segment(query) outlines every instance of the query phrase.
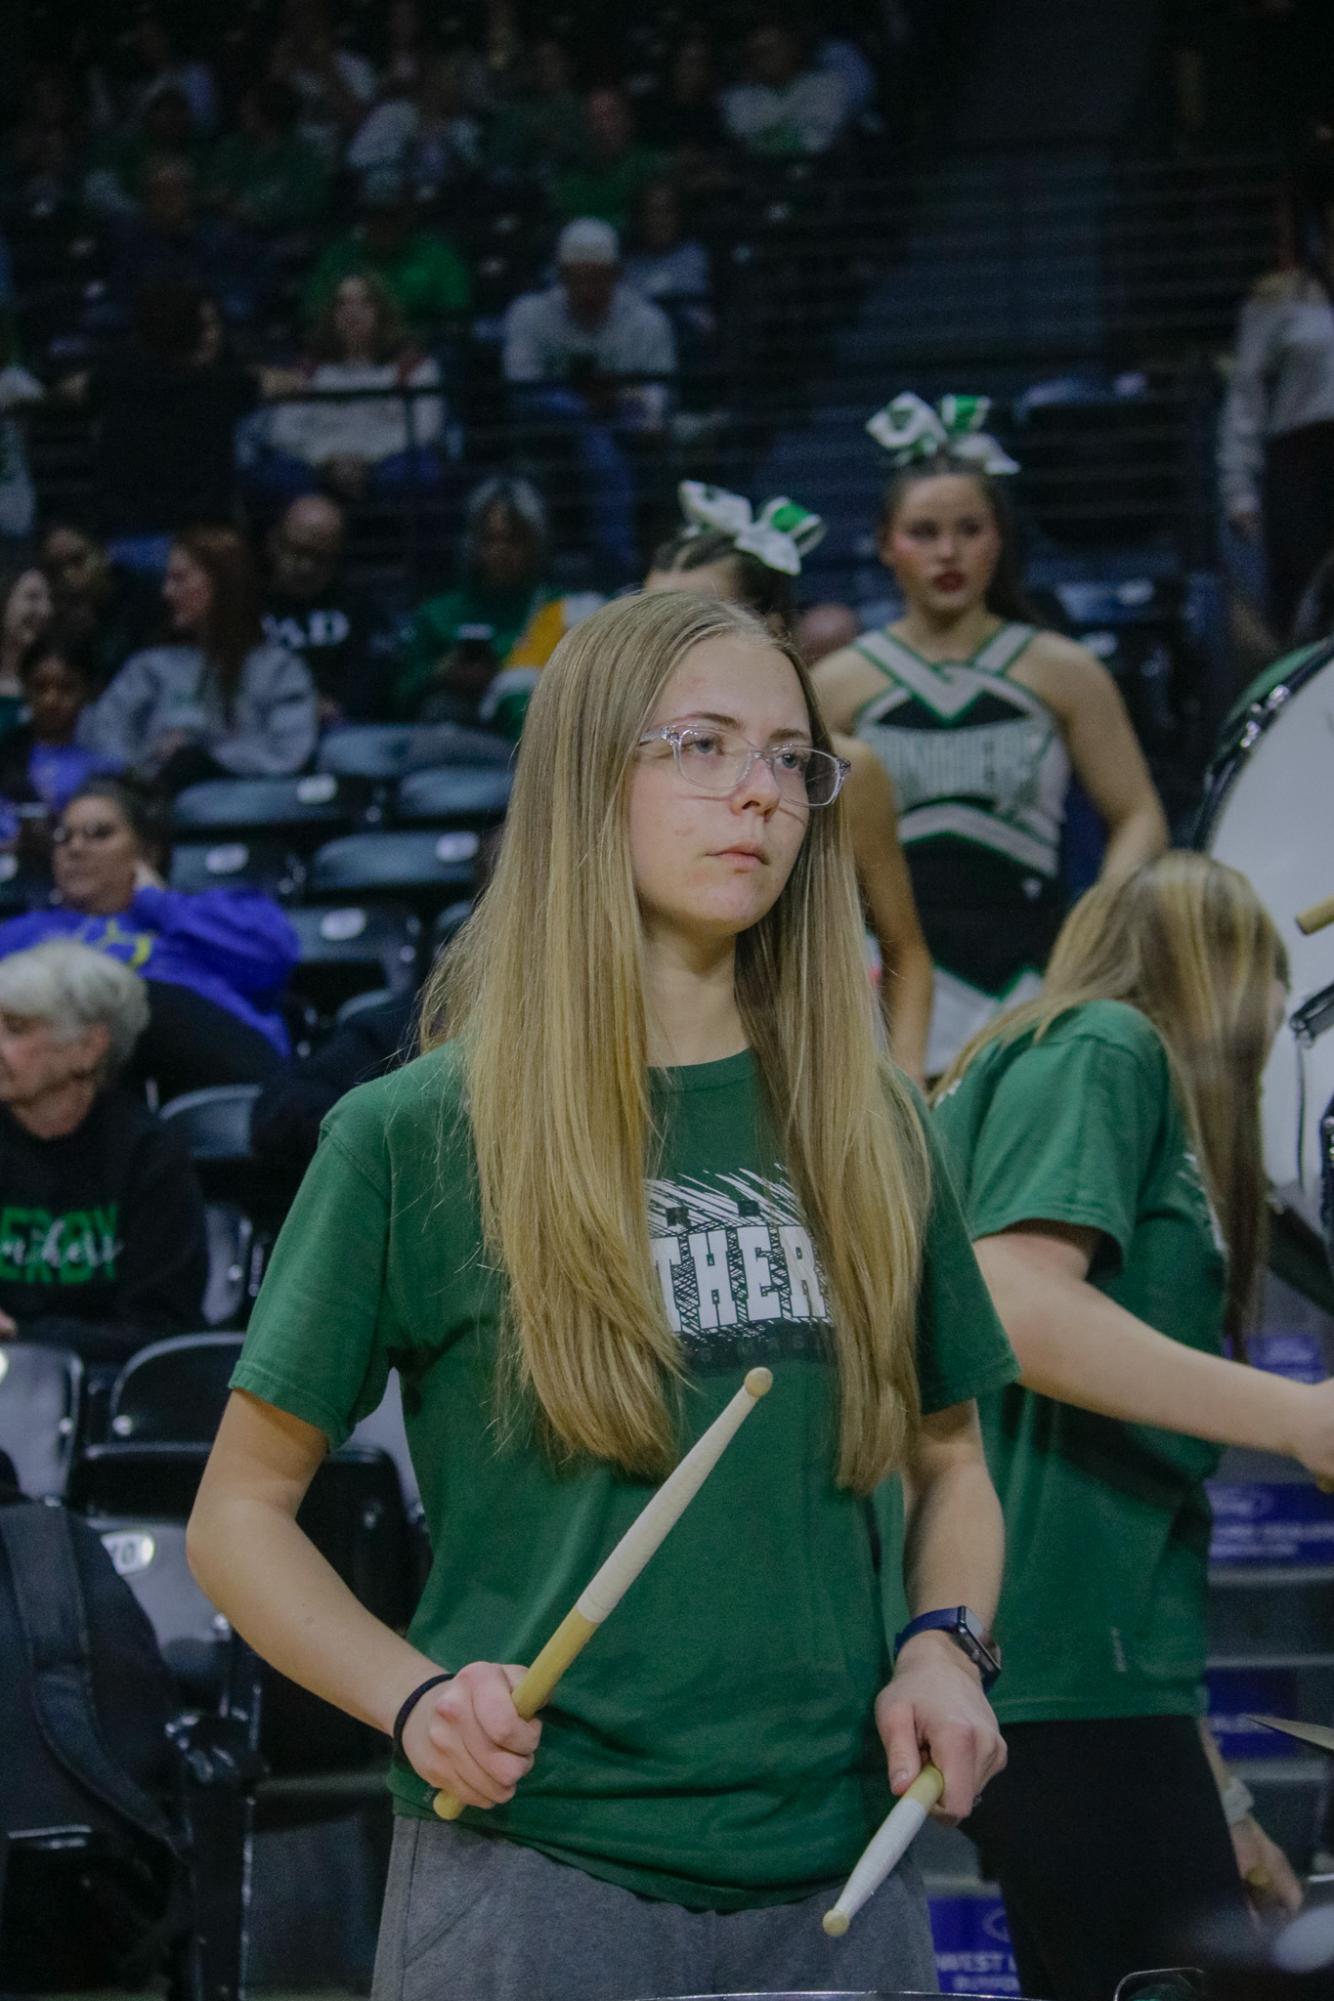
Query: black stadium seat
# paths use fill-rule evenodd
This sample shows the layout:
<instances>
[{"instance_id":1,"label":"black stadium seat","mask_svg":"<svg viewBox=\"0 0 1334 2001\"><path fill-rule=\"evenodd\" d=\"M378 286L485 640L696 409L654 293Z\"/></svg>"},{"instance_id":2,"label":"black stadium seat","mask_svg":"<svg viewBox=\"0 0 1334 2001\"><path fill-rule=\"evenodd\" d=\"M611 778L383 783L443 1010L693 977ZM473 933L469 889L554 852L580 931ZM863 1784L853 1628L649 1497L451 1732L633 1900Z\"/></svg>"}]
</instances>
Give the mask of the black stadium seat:
<instances>
[{"instance_id":1,"label":"black stadium seat","mask_svg":"<svg viewBox=\"0 0 1334 2001\"><path fill-rule=\"evenodd\" d=\"M435 907L473 890L479 841L476 833L462 830L442 833L412 830L357 833L328 843L313 855L306 890L311 898L350 896L362 898L392 896Z\"/></svg>"},{"instance_id":2,"label":"black stadium seat","mask_svg":"<svg viewBox=\"0 0 1334 2001\"><path fill-rule=\"evenodd\" d=\"M452 903L439 913L432 927L431 938L433 958L454 939L475 908L471 899Z\"/></svg>"},{"instance_id":3,"label":"black stadium seat","mask_svg":"<svg viewBox=\"0 0 1334 2001\"><path fill-rule=\"evenodd\" d=\"M257 889L283 901L300 889L302 870L285 842L269 838L179 843L173 847L169 879L171 889L192 892L221 888Z\"/></svg>"},{"instance_id":4,"label":"black stadium seat","mask_svg":"<svg viewBox=\"0 0 1334 2001\"><path fill-rule=\"evenodd\" d=\"M238 1202L226 1200L208 1200L205 1205L208 1267L202 1319L210 1329L225 1329L244 1324L257 1291L267 1253L267 1243L257 1230L253 1219Z\"/></svg>"},{"instance_id":5,"label":"black stadium seat","mask_svg":"<svg viewBox=\"0 0 1334 2001\"><path fill-rule=\"evenodd\" d=\"M238 1333L206 1333L177 1336L145 1347L127 1362L111 1389L107 1427L113 1440L211 1445L229 1394L227 1384L241 1350L243 1337Z\"/></svg>"},{"instance_id":6,"label":"black stadium seat","mask_svg":"<svg viewBox=\"0 0 1334 2001\"><path fill-rule=\"evenodd\" d=\"M371 724L341 727L326 734L316 757L321 772L382 783L398 780L411 771L448 764L509 765L514 747L503 738L452 724L417 725Z\"/></svg>"},{"instance_id":7,"label":"black stadium seat","mask_svg":"<svg viewBox=\"0 0 1334 2001\"><path fill-rule=\"evenodd\" d=\"M400 824L472 828L480 832L499 823L505 816L512 786L512 771L508 768L454 766L416 771L399 782L393 806L393 819Z\"/></svg>"},{"instance_id":8,"label":"black stadium seat","mask_svg":"<svg viewBox=\"0 0 1334 2001\"><path fill-rule=\"evenodd\" d=\"M260 1087L254 1083L211 1086L176 1096L161 1107L160 1116L183 1134L207 1198L245 1202L250 1154L249 1138L251 1110Z\"/></svg>"},{"instance_id":9,"label":"black stadium seat","mask_svg":"<svg viewBox=\"0 0 1334 2001\"><path fill-rule=\"evenodd\" d=\"M255 1084L231 1084L204 1088L177 1096L162 1107L159 1115L182 1131L195 1163L242 1160L248 1157L251 1108L260 1088Z\"/></svg>"},{"instance_id":10,"label":"black stadium seat","mask_svg":"<svg viewBox=\"0 0 1334 2001\"><path fill-rule=\"evenodd\" d=\"M364 783L322 772L295 778L214 779L190 787L178 794L173 807L173 825L178 832L275 840L279 837L303 851L356 826L367 804L368 788Z\"/></svg>"},{"instance_id":11,"label":"black stadium seat","mask_svg":"<svg viewBox=\"0 0 1334 2001\"><path fill-rule=\"evenodd\" d=\"M78 1440L84 1391L84 1371L79 1357L74 1352L17 1341L0 1342L0 1450L12 1462L21 1490L31 1498L64 1494Z\"/></svg>"},{"instance_id":12,"label":"black stadium seat","mask_svg":"<svg viewBox=\"0 0 1334 2001\"><path fill-rule=\"evenodd\" d=\"M301 959L290 983L326 1019L331 1019L341 1004L355 994L386 987L396 991L417 986L419 972L421 922L404 904L377 900L372 903L347 902L332 907L296 906L286 912L298 935Z\"/></svg>"}]
</instances>

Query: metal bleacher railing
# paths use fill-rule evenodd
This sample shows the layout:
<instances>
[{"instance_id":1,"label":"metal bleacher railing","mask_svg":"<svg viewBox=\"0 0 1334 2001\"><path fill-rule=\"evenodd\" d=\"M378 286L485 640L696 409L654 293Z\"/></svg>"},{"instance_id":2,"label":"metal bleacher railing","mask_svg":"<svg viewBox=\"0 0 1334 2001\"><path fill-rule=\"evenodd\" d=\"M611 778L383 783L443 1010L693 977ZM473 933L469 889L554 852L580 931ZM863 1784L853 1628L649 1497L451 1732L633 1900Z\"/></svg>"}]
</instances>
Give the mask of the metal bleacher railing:
<instances>
[{"instance_id":1,"label":"metal bleacher railing","mask_svg":"<svg viewBox=\"0 0 1334 2001\"><path fill-rule=\"evenodd\" d=\"M898 387L981 389L996 396L1024 463L1023 504L1044 533L1083 547L1150 537L1168 542L1189 567L1209 560L1214 540L1210 444L1223 356L1248 285L1277 258L1279 163L1267 155L1195 160L1114 160L1101 151L1047 158L995 150L906 173L795 165L737 194L712 234L718 330L702 344L685 342L667 444L647 457L645 539L670 520L673 481L686 473L750 491L779 468L835 521L870 524L881 469L859 426ZM444 481L360 507L359 561L412 594L447 567L462 489L490 468L521 463L548 490L560 550L577 570L583 521L559 458L509 407L499 370L499 326L506 299L541 279L543 253L503 260L494 294L471 319L436 330L450 430ZM87 499L93 418L51 402L32 419L38 486L52 509ZM811 564L812 592L864 587L865 549L833 535ZM1023 401L1035 384L1078 378L1082 395ZM257 361L266 335L252 329L243 336ZM35 279L31 305L39 319L50 310Z\"/></svg>"}]
</instances>

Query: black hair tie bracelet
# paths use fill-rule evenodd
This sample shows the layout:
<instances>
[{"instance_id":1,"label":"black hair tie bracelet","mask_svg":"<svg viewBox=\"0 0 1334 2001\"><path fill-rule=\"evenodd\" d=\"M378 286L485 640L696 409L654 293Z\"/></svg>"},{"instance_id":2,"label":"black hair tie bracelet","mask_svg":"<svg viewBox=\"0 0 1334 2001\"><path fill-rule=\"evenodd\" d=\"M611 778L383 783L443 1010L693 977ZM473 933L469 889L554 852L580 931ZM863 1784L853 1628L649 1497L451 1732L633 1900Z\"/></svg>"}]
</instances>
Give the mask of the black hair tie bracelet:
<instances>
[{"instance_id":1,"label":"black hair tie bracelet","mask_svg":"<svg viewBox=\"0 0 1334 2001\"><path fill-rule=\"evenodd\" d=\"M411 1713L422 1696L435 1687L453 1678L450 1672L439 1672L421 1683L406 1697L397 1714L391 1734L395 1753L407 1763L403 1742L403 1734Z\"/></svg>"}]
</instances>

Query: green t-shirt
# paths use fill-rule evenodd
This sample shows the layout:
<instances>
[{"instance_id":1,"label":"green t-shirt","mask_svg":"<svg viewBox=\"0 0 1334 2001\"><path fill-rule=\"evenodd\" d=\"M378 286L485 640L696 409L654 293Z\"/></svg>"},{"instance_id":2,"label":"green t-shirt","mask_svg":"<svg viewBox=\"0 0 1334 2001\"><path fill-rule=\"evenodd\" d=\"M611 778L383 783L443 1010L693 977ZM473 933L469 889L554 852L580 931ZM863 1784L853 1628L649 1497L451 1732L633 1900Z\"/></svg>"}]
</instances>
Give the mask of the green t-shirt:
<instances>
[{"instance_id":1,"label":"green t-shirt","mask_svg":"<svg viewBox=\"0 0 1334 2001\"><path fill-rule=\"evenodd\" d=\"M410 715L421 700L442 660L457 643L460 630L470 626L491 628L490 645L500 668L538 610L552 596L543 586L525 586L517 592L495 592L470 582L421 604L413 616L400 651L395 690L395 702L401 714Z\"/></svg>"},{"instance_id":2,"label":"green t-shirt","mask_svg":"<svg viewBox=\"0 0 1334 2001\"><path fill-rule=\"evenodd\" d=\"M661 156L646 148L634 147L611 164L588 159L559 173L554 184L554 207L563 218L595 217L606 221L623 233L629 228L636 207L646 187L660 177L664 167Z\"/></svg>"},{"instance_id":3,"label":"green t-shirt","mask_svg":"<svg viewBox=\"0 0 1334 2001\"><path fill-rule=\"evenodd\" d=\"M312 319L323 309L345 276L368 274L378 277L392 295L410 329L427 337L439 329L439 323L467 310L471 296L471 274L468 264L448 240L427 230L412 231L390 256L376 256L356 228L329 244L305 287L303 303Z\"/></svg>"},{"instance_id":4,"label":"green t-shirt","mask_svg":"<svg viewBox=\"0 0 1334 2001\"><path fill-rule=\"evenodd\" d=\"M652 1074L665 1145L647 1194L654 1260L687 1360L683 1447L712 1422L753 1364L771 1364L776 1381L679 1524L562 1681L546 1713L538 1762L505 1808L463 1816L475 1829L508 1836L603 1879L692 1908L727 1910L794 1899L846 1872L891 1802L872 1706L890 1671L886 1631L901 1551L888 1548L878 1570L871 1504L835 1487L836 1402L823 1272L773 1147L764 1141L753 1056ZM488 1423L496 1334L497 1288L481 1259L469 1142L459 1116L458 1052L447 1047L347 1096L327 1121L321 1146L276 1248L233 1384L323 1429L335 1444L379 1401L391 1365L402 1373L407 1431L435 1557L410 1635L427 1656L455 1670L472 1660L530 1661L653 1490L601 1462L560 1473L532 1446L500 1451ZM935 1186L918 1323L921 1385L928 1411L962 1401L1013 1379L1014 1367L943 1173ZM390 1777L398 1812L425 1815L430 1789L403 1763Z\"/></svg>"},{"instance_id":5,"label":"green t-shirt","mask_svg":"<svg viewBox=\"0 0 1334 2001\"><path fill-rule=\"evenodd\" d=\"M1203 1483L1218 1465L1217 1447L1176 1433L1106 1419L1014 1386L980 1404L990 1465L1006 1516L1006 1577L997 1627L1005 1664L993 1701L1001 1722L1195 1713L1205 1658L1209 1509ZM1162 1334L1205 1352L1220 1353L1226 1270L1224 1251L1175 1095L1165 1049L1146 1017L1125 1004L1099 1001L1071 1010L1040 1040L988 1045L936 1111L975 1241L1028 1221L1096 1228L1103 1242L1089 1274L1091 1284Z\"/></svg>"}]
</instances>

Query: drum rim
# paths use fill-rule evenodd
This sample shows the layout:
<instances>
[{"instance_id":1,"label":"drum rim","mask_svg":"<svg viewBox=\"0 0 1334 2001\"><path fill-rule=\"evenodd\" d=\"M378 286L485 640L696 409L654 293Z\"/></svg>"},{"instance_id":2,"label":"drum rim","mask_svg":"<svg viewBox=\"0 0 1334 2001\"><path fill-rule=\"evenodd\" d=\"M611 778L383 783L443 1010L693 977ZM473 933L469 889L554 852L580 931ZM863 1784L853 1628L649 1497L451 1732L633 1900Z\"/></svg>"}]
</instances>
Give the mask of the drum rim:
<instances>
[{"instance_id":1,"label":"drum rim","mask_svg":"<svg viewBox=\"0 0 1334 2001\"><path fill-rule=\"evenodd\" d=\"M1216 751L1205 770L1201 801L1196 817L1193 845L1205 850L1224 802L1238 773L1255 747L1282 714L1289 700L1315 675L1334 662L1334 635L1320 643L1296 667L1274 684L1266 695L1244 709L1227 744ZM1273 699L1281 688L1284 692L1282 701ZM1304 651L1294 648L1292 654ZM1253 730L1248 741L1242 741Z\"/></svg>"}]
</instances>

